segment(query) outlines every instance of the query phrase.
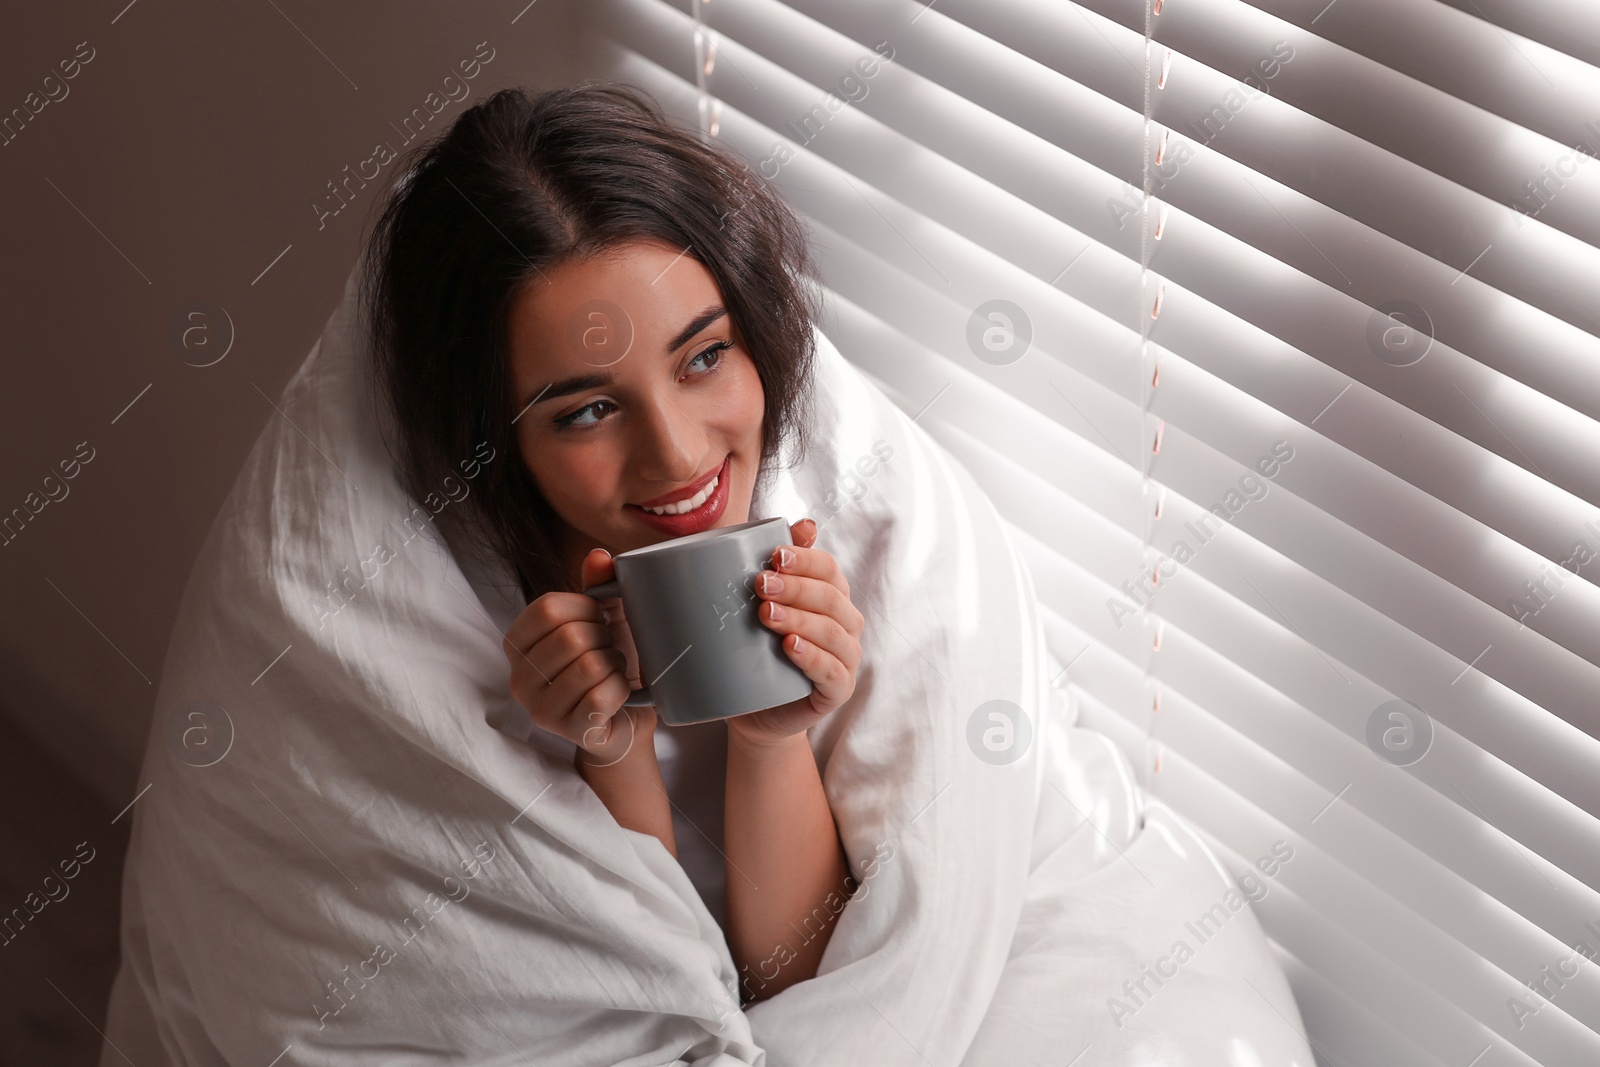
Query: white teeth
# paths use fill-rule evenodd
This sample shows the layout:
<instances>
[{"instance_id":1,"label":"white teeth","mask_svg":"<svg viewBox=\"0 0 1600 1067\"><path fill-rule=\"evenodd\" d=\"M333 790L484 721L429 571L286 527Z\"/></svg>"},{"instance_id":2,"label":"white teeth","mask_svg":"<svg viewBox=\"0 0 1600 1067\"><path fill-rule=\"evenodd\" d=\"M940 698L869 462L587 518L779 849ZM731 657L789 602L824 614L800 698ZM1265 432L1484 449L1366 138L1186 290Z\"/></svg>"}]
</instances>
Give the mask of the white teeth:
<instances>
[{"instance_id":1,"label":"white teeth","mask_svg":"<svg viewBox=\"0 0 1600 1067\"><path fill-rule=\"evenodd\" d=\"M689 499L660 507L650 507L643 509L655 514L662 515L682 514L696 509L704 504L716 490L720 477L715 477L697 494Z\"/></svg>"}]
</instances>

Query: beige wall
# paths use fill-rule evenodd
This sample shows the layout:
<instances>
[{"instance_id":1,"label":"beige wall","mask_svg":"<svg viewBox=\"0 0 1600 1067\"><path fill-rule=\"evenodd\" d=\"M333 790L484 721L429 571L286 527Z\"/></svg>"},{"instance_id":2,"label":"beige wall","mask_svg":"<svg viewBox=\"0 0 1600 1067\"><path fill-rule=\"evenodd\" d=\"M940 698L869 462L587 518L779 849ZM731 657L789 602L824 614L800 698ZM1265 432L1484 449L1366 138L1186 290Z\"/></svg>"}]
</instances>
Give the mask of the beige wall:
<instances>
[{"instance_id":1,"label":"beige wall","mask_svg":"<svg viewBox=\"0 0 1600 1067\"><path fill-rule=\"evenodd\" d=\"M0 516L56 493L0 551L0 712L74 770L117 811L131 798L171 624L192 559L252 442L273 411L269 404L320 334L365 235L377 185L369 185L342 213L320 220L313 204L330 201L327 183L357 169L380 141L401 148L397 126L434 91L460 91L443 81L485 41L493 57L427 127L429 137L474 101L504 86L546 87L580 80L589 56L574 33L576 3L560 0L502 4L319 4L298 0L233 5L114 0L94 5L31 5L0 34L0 114L55 96L0 149L0 345ZM188 366L213 358L177 345L183 314L207 303L225 308L236 329L232 351L213 367ZM76 477L45 483L65 460ZM69 466L83 442L88 464Z\"/></svg>"}]
</instances>

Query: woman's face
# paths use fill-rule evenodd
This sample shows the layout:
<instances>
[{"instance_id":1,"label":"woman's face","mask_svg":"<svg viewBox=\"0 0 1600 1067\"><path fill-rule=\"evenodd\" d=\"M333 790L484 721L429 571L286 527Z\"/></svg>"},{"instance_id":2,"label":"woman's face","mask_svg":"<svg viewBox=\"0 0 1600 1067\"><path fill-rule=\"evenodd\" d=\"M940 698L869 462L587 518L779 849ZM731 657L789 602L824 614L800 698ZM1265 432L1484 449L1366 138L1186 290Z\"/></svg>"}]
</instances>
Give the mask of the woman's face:
<instances>
[{"instance_id":1,"label":"woman's face","mask_svg":"<svg viewBox=\"0 0 1600 1067\"><path fill-rule=\"evenodd\" d=\"M568 565L576 574L577 560L596 546L618 553L685 534L746 522L761 454L764 394L756 368L726 311L714 279L701 263L674 247L653 241L636 241L587 259L569 262L534 277L517 296L510 314L510 358L520 455L541 491L568 528ZM658 517L641 506L683 500L700 505L686 514ZM699 500L715 479L714 492Z\"/></svg>"}]
</instances>

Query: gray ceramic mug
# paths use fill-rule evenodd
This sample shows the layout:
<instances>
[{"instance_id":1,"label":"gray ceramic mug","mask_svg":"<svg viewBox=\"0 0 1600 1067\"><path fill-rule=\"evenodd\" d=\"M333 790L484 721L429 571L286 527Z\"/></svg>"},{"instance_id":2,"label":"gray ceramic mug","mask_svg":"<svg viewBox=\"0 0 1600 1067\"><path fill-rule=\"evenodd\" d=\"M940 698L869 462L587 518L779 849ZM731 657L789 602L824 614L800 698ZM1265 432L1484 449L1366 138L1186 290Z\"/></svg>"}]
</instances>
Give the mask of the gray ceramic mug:
<instances>
[{"instance_id":1,"label":"gray ceramic mug","mask_svg":"<svg viewBox=\"0 0 1600 1067\"><path fill-rule=\"evenodd\" d=\"M644 688L633 690L624 706L654 705L663 722L676 725L722 719L785 704L811 694L812 682L781 647L782 635L764 625L758 614L761 600L753 584L779 545L793 545L787 520L780 516L696 533L621 553L614 557L615 579L583 590L597 600L620 596L636 649Z\"/></svg>"}]
</instances>

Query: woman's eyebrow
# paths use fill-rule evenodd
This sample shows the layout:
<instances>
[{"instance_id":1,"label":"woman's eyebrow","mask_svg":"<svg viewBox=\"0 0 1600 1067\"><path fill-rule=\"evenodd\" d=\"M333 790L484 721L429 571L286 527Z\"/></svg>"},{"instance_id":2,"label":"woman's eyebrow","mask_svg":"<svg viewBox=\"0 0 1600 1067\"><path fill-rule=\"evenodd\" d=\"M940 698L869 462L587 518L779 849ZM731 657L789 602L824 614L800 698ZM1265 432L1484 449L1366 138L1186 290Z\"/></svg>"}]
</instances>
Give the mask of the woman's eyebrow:
<instances>
[{"instance_id":1,"label":"woman's eyebrow","mask_svg":"<svg viewBox=\"0 0 1600 1067\"><path fill-rule=\"evenodd\" d=\"M678 333L666 346L665 354L670 355L680 348L697 334L726 314L725 307L718 305L713 305L705 308Z\"/></svg>"},{"instance_id":2,"label":"woman's eyebrow","mask_svg":"<svg viewBox=\"0 0 1600 1067\"><path fill-rule=\"evenodd\" d=\"M528 407L537 402L554 399L593 388L611 386L615 379L608 373L595 373L582 376L568 378L549 384L536 395L526 398L522 409L524 413Z\"/></svg>"},{"instance_id":3,"label":"woman's eyebrow","mask_svg":"<svg viewBox=\"0 0 1600 1067\"><path fill-rule=\"evenodd\" d=\"M607 387L614 383L614 378L608 373L596 373L559 380L550 384L537 394L523 399L523 413L532 404L569 395L594 388ZM704 309L671 340L665 350L666 355L670 355L707 327L726 315L726 309L720 305L712 305Z\"/></svg>"}]
</instances>

